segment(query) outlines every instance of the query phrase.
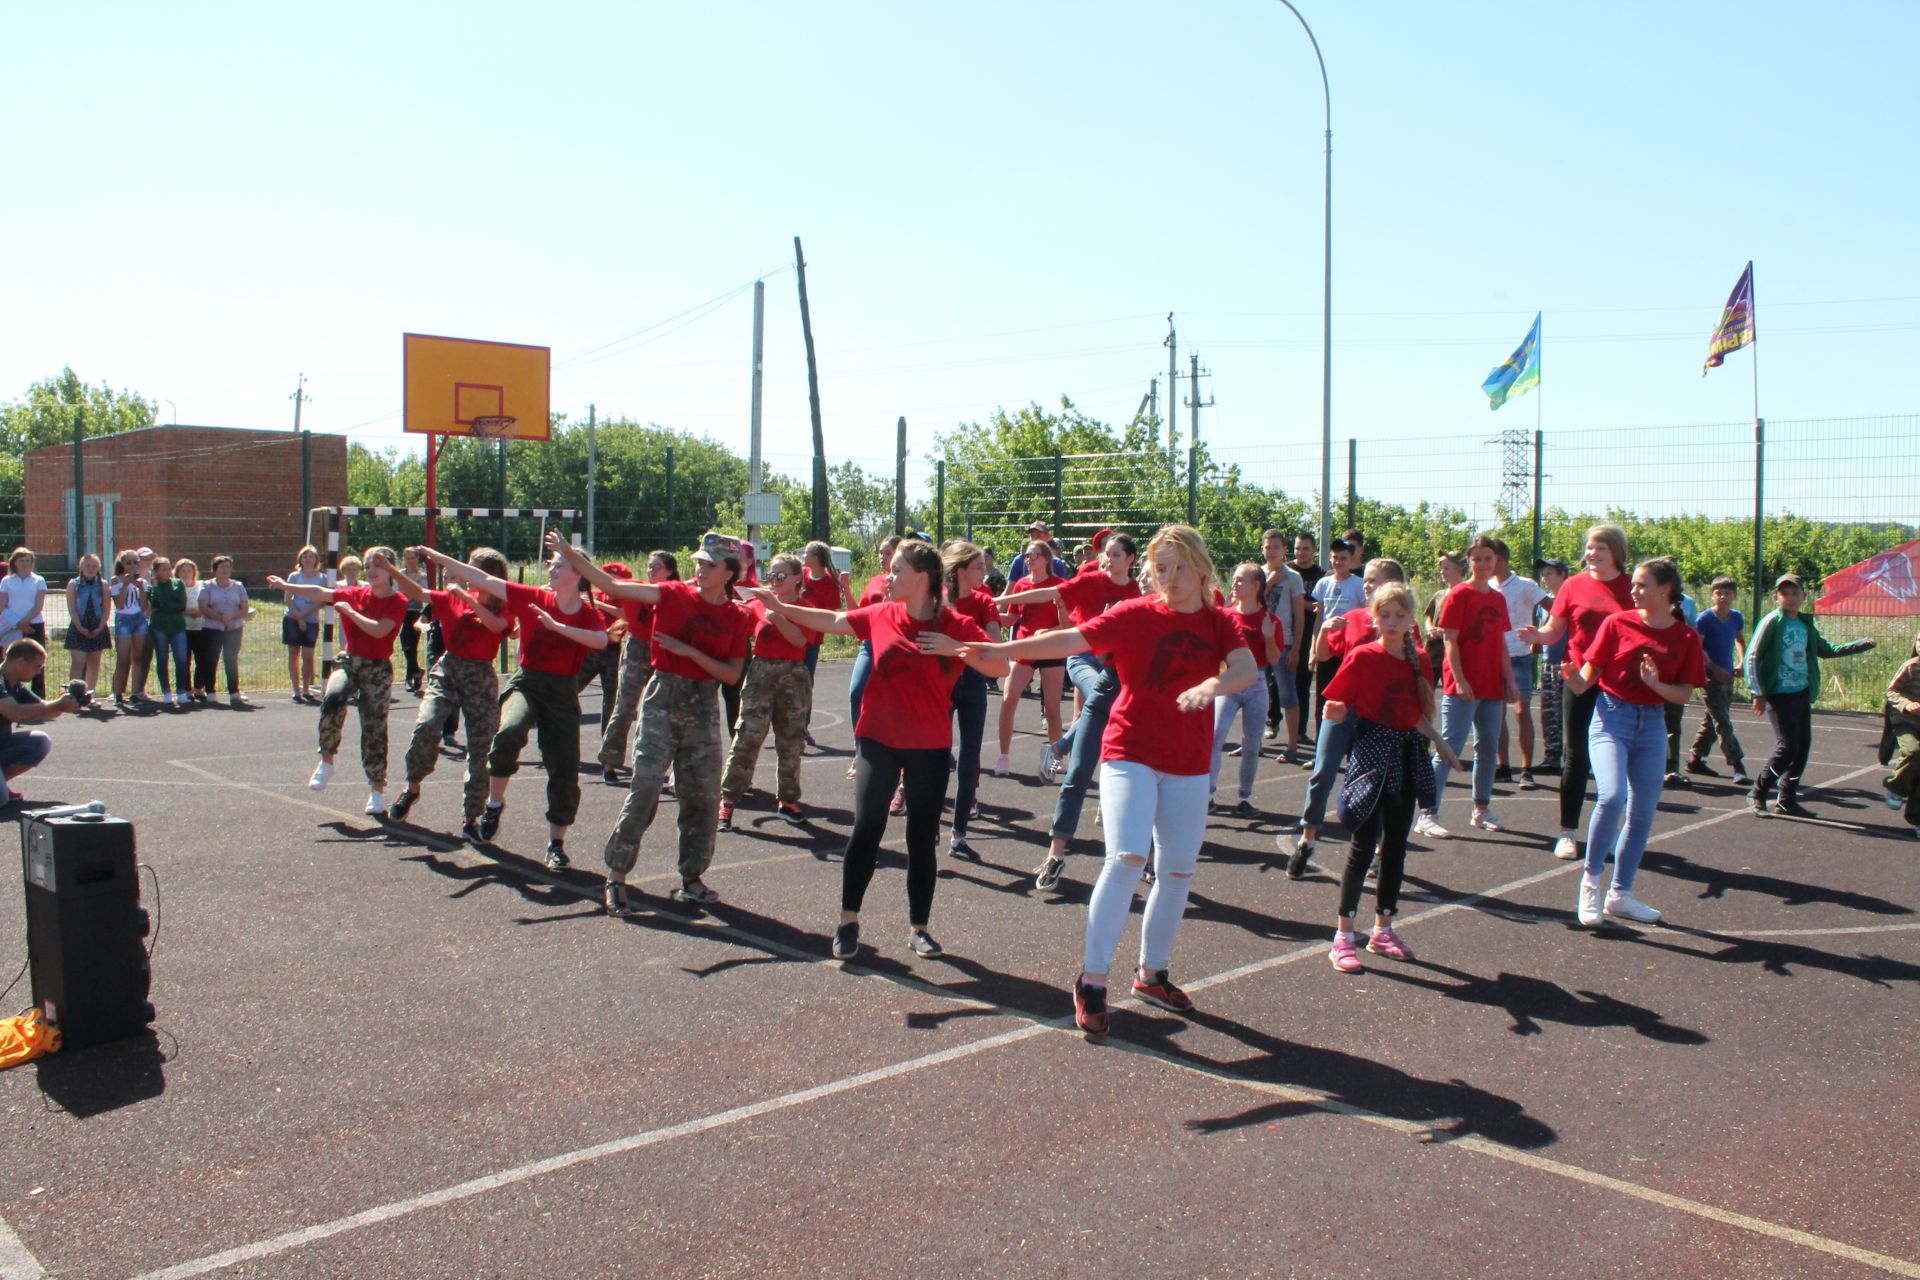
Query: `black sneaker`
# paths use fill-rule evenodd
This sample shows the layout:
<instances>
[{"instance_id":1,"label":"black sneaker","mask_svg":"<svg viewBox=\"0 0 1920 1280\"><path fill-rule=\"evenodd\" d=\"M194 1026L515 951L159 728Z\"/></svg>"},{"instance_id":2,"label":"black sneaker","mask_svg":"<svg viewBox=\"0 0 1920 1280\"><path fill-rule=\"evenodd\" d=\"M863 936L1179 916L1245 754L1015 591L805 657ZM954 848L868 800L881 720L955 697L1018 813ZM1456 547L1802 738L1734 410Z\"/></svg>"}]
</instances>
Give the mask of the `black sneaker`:
<instances>
[{"instance_id":1,"label":"black sneaker","mask_svg":"<svg viewBox=\"0 0 1920 1280\"><path fill-rule=\"evenodd\" d=\"M917 956L924 958L937 958L943 954L943 949L925 928L913 928L910 934L910 947Z\"/></svg>"},{"instance_id":2,"label":"black sneaker","mask_svg":"<svg viewBox=\"0 0 1920 1280\"><path fill-rule=\"evenodd\" d=\"M1686 773L1703 776L1718 776L1717 772L1700 757L1690 757L1685 764Z\"/></svg>"},{"instance_id":3,"label":"black sneaker","mask_svg":"<svg viewBox=\"0 0 1920 1280\"><path fill-rule=\"evenodd\" d=\"M411 791L402 791L389 806L387 813L389 819L396 822L404 821L415 803L419 797L419 793Z\"/></svg>"},{"instance_id":4,"label":"black sneaker","mask_svg":"<svg viewBox=\"0 0 1920 1280\"><path fill-rule=\"evenodd\" d=\"M1313 842L1302 839L1296 842L1295 848L1290 856L1286 870L1287 877L1291 880L1298 881L1303 879L1310 866L1310 860L1314 846Z\"/></svg>"},{"instance_id":5,"label":"black sneaker","mask_svg":"<svg viewBox=\"0 0 1920 1280\"><path fill-rule=\"evenodd\" d=\"M1049 855L1035 871L1035 886L1037 891L1046 892L1054 890L1058 884L1065 865L1063 858Z\"/></svg>"},{"instance_id":6,"label":"black sneaker","mask_svg":"<svg viewBox=\"0 0 1920 1280\"><path fill-rule=\"evenodd\" d=\"M461 825L460 833L463 840L470 844L476 845L485 843L485 839L481 836L478 824L473 820L467 820Z\"/></svg>"},{"instance_id":7,"label":"black sneaker","mask_svg":"<svg viewBox=\"0 0 1920 1280\"><path fill-rule=\"evenodd\" d=\"M1495 777L1495 782L1500 783L1510 783L1513 779L1513 774L1510 766L1506 765L1501 765L1496 768Z\"/></svg>"},{"instance_id":8,"label":"black sneaker","mask_svg":"<svg viewBox=\"0 0 1920 1280\"><path fill-rule=\"evenodd\" d=\"M1666 786L1675 788L1686 787L1690 785L1686 776L1678 771L1666 773L1664 780Z\"/></svg>"},{"instance_id":9,"label":"black sneaker","mask_svg":"<svg viewBox=\"0 0 1920 1280\"><path fill-rule=\"evenodd\" d=\"M798 802L779 802L776 807L777 815L788 824L796 827L806 825L806 816Z\"/></svg>"},{"instance_id":10,"label":"black sneaker","mask_svg":"<svg viewBox=\"0 0 1920 1280\"><path fill-rule=\"evenodd\" d=\"M1232 811L1237 817L1252 818L1260 816L1251 799L1243 799L1236 804Z\"/></svg>"},{"instance_id":11,"label":"black sneaker","mask_svg":"<svg viewBox=\"0 0 1920 1280\"><path fill-rule=\"evenodd\" d=\"M622 918L631 914L631 905L628 898L627 887L623 882L607 881L603 888L603 908L610 917Z\"/></svg>"},{"instance_id":12,"label":"black sneaker","mask_svg":"<svg viewBox=\"0 0 1920 1280\"><path fill-rule=\"evenodd\" d=\"M859 926L857 921L840 924L836 929L831 944L831 954L834 959L847 960L855 958L859 949Z\"/></svg>"},{"instance_id":13,"label":"black sneaker","mask_svg":"<svg viewBox=\"0 0 1920 1280\"><path fill-rule=\"evenodd\" d=\"M602 772L602 780L606 785L613 786L621 785L623 782L622 771L616 768L604 768Z\"/></svg>"},{"instance_id":14,"label":"black sneaker","mask_svg":"<svg viewBox=\"0 0 1920 1280\"><path fill-rule=\"evenodd\" d=\"M1783 795L1776 801L1775 811L1781 815L1797 818L1813 818L1815 814L1800 804L1795 797Z\"/></svg>"},{"instance_id":15,"label":"black sneaker","mask_svg":"<svg viewBox=\"0 0 1920 1280\"><path fill-rule=\"evenodd\" d=\"M949 846L949 852L951 856L975 862L982 861L981 856L974 850L963 836L955 836L950 839Z\"/></svg>"},{"instance_id":16,"label":"black sneaker","mask_svg":"<svg viewBox=\"0 0 1920 1280\"><path fill-rule=\"evenodd\" d=\"M1757 817L1765 817L1770 815L1765 795L1756 791L1749 796L1751 812Z\"/></svg>"},{"instance_id":17,"label":"black sneaker","mask_svg":"<svg viewBox=\"0 0 1920 1280\"><path fill-rule=\"evenodd\" d=\"M570 861L565 852L562 843L557 840L551 840L548 845L545 854L545 868L551 872L559 872L570 865Z\"/></svg>"},{"instance_id":18,"label":"black sneaker","mask_svg":"<svg viewBox=\"0 0 1920 1280\"><path fill-rule=\"evenodd\" d=\"M492 842L497 835L502 821L503 806L486 806L478 822L478 833L483 843Z\"/></svg>"}]
</instances>

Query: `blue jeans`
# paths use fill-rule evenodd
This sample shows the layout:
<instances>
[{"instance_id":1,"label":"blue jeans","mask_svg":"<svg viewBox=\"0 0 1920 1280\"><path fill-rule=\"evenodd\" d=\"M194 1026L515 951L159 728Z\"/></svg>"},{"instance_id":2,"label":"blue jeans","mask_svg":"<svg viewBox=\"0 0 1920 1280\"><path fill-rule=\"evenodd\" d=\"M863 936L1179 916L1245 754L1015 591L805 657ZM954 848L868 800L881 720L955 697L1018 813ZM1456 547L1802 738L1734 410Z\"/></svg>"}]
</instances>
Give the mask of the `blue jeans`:
<instances>
[{"instance_id":1,"label":"blue jeans","mask_svg":"<svg viewBox=\"0 0 1920 1280\"><path fill-rule=\"evenodd\" d=\"M1302 819L1303 826L1318 827L1323 823L1327 806L1342 767L1351 748L1355 732L1352 717L1337 723L1319 721L1314 757Z\"/></svg>"},{"instance_id":2,"label":"blue jeans","mask_svg":"<svg viewBox=\"0 0 1920 1280\"><path fill-rule=\"evenodd\" d=\"M1471 729L1475 743L1472 778L1473 801L1477 807L1484 808L1491 804L1498 742L1506 705L1499 699L1469 699L1454 695L1443 695L1441 711L1441 735L1457 755L1463 749ZM1431 813L1438 814L1451 766L1436 758L1434 762L1435 782L1435 803Z\"/></svg>"},{"instance_id":3,"label":"blue jeans","mask_svg":"<svg viewBox=\"0 0 1920 1280\"><path fill-rule=\"evenodd\" d=\"M951 705L957 718L959 739L954 814L951 828L956 837L963 837L967 830L972 806L975 802L987 711L986 677L977 671L967 667L960 675L952 690ZM862 655L868 651L863 642Z\"/></svg>"},{"instance_id":4,"label":"blue jeans","mask_svg":"<svg viewBox=\"0 0 1920 1280\"><path fill-rule=\"evenodd\" d=\"M163 695L176 689L183 694L189 692L190 680L188 667L189 655L188 633L183 631L170 635L152 632L151 642L157 679ZM169 680L169 657L173 665L173 681Z\"/></svg>"},{"instance_id":5,"label":"blue jeans","mask_svg":"<svg viewBox=\"0 0 1920 1280\"><path fill-rule=\"evenodd\" d=\"M1099 764L1102 740L1109 715L1119 689L1117 677L1090 655L1077 655L1067 661L1066 672L1084 698L1082 710L1075 723L1067 756L1067 766L1057 797L1049 833L1051 839L1071 839L1077 830L1088 788Z\"/></svg>"},{"instance_id":6,"label":"blue jeans","mask_svg":"<svg viewBox=\"0 0 1920 1280\"><path fill-rule=\"evenodd\" d=\"M1080 695L1082 712L1086 704L1094 695L1106 670L1099 659L1090 654L1077 654L1066 658L1064 668L1067 680L1074 690ZM1079 716L1052 745L1055 756L1062 760L1069 758L1079 725Z\"/></svg>"},{"instance_id":7,"label":"blue jeans","mask_svg":"<svg viewBox=\"0 0 1920 1280\"><path fill-rule=\"evenodd\" d=\"M1230 733L1235 716L1240 715L1242 727L1237 799L1250 801L1261 760L1261 749L1268 706L1268 690L1264 678L1259 678L1240 693L1221 696L1215 699L1216 720L1209 785L1210 794L1217 788L1222 759L1222 748Z\"/></svg>"},{"instance_id":8,"label":"blue jeans","mask_svg":"<svg viewBox=\"0 0 1920 1280\"><path fill-rule=\"evenodd\" d=\"M1667 741L1664 707L1625 702L1601 691L1589 732L1589 754L1598 795L1590 820L1585 871L1599 876L1609 855L1616 861L1612 889L1630 892L1647 843L1663 787Z\"/></svg>"},{"instance_id":9,"label":"blue jeans","mask_svg":"<svg viewBox=\"0 0 1920 1280\"><path fill-rule=\"evenodd\" d=\"M852 718L849 723L850 730L857 726L865 689L872 672L873 661L870 641L860 642L850 677L849 699ZM812 679L814 663L817 659L817 648L809 647L808 655L816 655L808 665L810 682Z\"/></svg>"}]
</instances>

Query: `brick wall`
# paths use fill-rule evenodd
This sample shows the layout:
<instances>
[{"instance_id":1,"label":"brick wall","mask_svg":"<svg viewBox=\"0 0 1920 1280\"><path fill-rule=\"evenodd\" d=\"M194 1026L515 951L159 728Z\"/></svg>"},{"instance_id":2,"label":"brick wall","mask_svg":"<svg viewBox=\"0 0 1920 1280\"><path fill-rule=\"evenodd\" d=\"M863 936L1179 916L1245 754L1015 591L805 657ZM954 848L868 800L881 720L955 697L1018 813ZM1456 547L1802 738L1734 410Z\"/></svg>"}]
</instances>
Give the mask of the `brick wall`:
<instances>
[{"instance_id":1,"label":"brick wall","mask_svg":"<svg viewBox=\"0 0 1920 1280\"><path fill-rule=\"evenodd\" d=\"M307 539L302 503L302 439L292 432L191 426L161 426L87 440L82 447L86 514L85 548L110 564L113 551L147 545L172 558L192 557L205 573L215 554L233 555L236 575L256 582L263 573L289 571L295 550ZM26 544L38 554L41 569L61 571L73 568L71 509L74 480L71 444L33 450L27 455L25 474ZM339 435L309 435L312 506L344 505L347 500L347 440Z\"/></svg>"}]
</instances>

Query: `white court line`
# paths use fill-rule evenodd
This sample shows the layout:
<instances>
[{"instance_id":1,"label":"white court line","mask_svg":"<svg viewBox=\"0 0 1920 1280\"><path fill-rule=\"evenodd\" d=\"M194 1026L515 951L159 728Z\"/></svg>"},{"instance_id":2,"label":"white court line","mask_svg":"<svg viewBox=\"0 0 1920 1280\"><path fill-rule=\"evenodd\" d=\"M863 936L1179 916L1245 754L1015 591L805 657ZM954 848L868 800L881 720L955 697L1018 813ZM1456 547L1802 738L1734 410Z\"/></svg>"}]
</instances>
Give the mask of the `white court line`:
<instances>
[{"instance_id":1,"label":"white court line","mask_svg":"<svg viewBox=\"0 0 1920 1280\"><path fill-rule=\"evenodd\" d=\"M48 1275L43 1266L4 1220L0 1220L0 1280L40 1280Z\"/></svg>"},{"instance_id":2,"label":"white court line","mask_svg":"<svg viewBox=\"0 0 1920 1280\"><path fill-rule=\"evenodd\" d=\"M1920 921L1895 924L1845 927L1783 929L1698 931L1707 942L1720 938L1746 938L1805 937L1871 934L1920 930Z\"/></svg>"},{"instance_id":3,"label":"white court line","mask_svg":"<svg viewBox=\"0 0 1920 1280\"><path fill-rule=\"evenodd\" d=\"M759 1102L564 1153L187 1262L143 1274L135 1280L181 1280L294 1249L339 1234L467 1198L559 1170L773 1113L933 1066L956 1061L1052 1031L1067 1031L1066 1018L1035 1024ZM1449 1144L1513 1162L1905 1276L1920 1277L1920 1266L1793 1228L1672 1195L1479 1138L1463 1138ZM1328 1110L1405 1131L1426 1133L1422 1126L1307 1091L1253 1081L1162 1056L1159 1052L1116 1041L1114 1046L1236 1084L1308 1102ZM1408 917L1405 924L1475 907L1497 896L1577 870L1582 862L1561 865ZM1315 944L1188 984L1191 992L1322 953L1325 944ZM1740 816L1732 810L1661 834L1663 839L1690 833ZM1830 786L1874 769L1876 764L1832 780ZM738 937L753 938L743 931L727 929Z\"/></svg>"}]
</instances>

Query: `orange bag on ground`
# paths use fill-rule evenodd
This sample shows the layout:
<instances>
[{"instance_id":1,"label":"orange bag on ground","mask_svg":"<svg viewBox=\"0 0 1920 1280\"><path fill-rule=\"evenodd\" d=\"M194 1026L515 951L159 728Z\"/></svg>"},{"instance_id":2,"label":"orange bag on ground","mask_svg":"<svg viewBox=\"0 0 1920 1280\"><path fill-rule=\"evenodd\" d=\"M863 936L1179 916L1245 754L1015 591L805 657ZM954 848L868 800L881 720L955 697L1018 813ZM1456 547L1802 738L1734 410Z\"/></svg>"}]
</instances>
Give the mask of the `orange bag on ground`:
<instances>
[{"instance_id":1,"label":"orange bag on ground","mask_svg":"<svg viewBox=\"0 0 1920 1280\"><path fill-rule=\"evenodd\" d=\"M42 1010L34 1009L24 1014L0 1020L0 1069L6 1069L59 1050L61 1043L61 1031L43 1018Z\"/></svg>"}]
</instances>

